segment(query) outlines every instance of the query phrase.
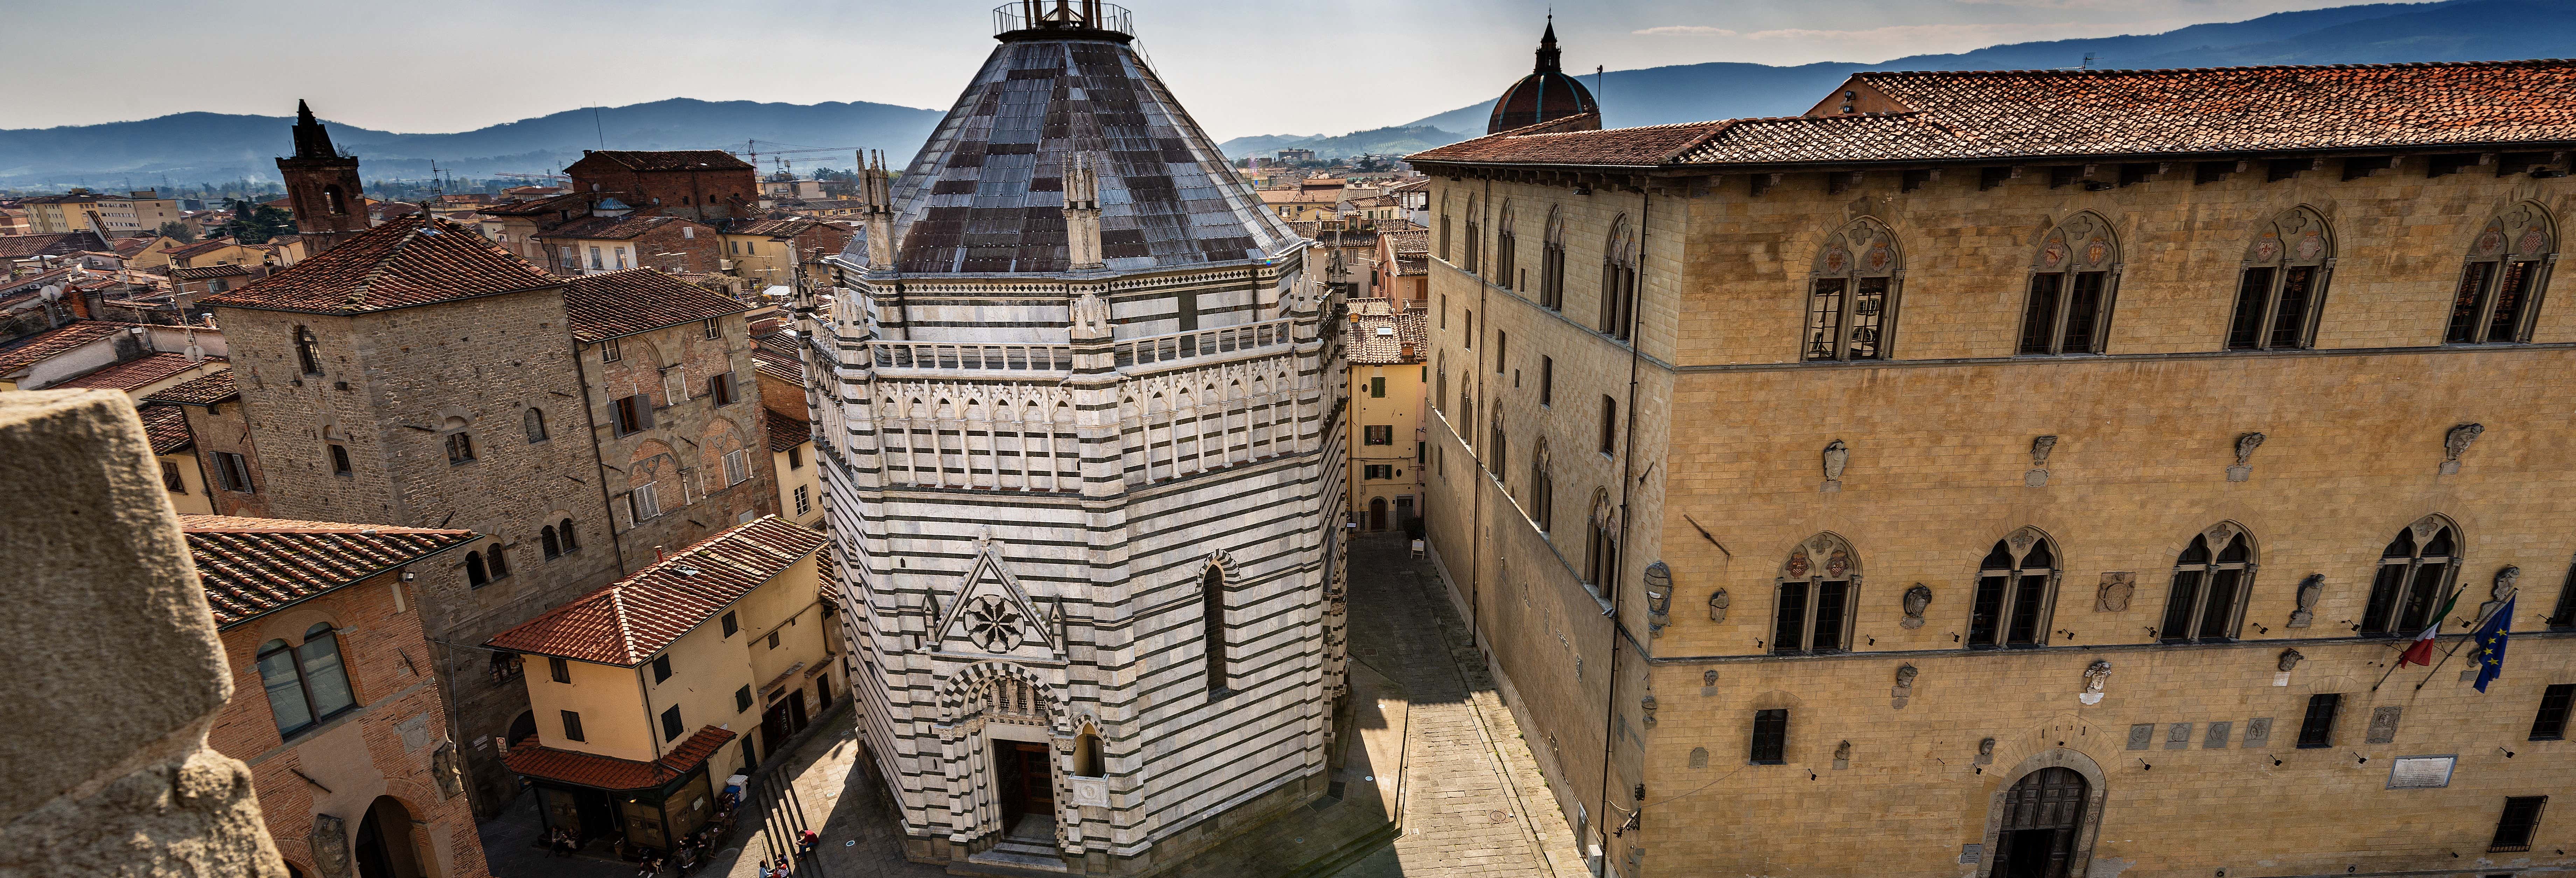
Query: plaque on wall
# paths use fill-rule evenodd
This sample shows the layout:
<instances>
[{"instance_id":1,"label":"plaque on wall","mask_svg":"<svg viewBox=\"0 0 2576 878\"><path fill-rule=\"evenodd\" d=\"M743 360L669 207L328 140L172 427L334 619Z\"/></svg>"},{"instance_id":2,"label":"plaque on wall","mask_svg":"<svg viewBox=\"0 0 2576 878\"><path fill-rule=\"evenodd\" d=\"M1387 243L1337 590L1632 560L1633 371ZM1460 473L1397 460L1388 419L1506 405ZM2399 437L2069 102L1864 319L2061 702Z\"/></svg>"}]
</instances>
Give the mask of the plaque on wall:
<instances>
[{"instance_id":1,"label":"plaque on wall","mask_svg":"<svg viewBox=\"0 0 2576 878\"><path fill-rule=\"evenodd\" d=\"M1075 805L1101 807L1110 806L1107 778L1093 778L1076 776L1069 779Z\"/></svg>"},{"instance_id":2,"label":"plaque on wall","mask_svg":"<svg viewBox=\"0 0 2576 878\"><path fill-rule=\"evenodd\" d=\"M2410 756L2397 758L2393 762L2387 787L2391 789L2422 788L2447 788L2456 762L2456 755L2434 756Z\"/></svg>"},{"instance_id":3,"label":"plaque on wall","mask_svg":"<svg viewBox=\"0 0 2576 878\"><path fill-rule=\"evenodd\" d=\"M1959 859L1960 864L1976 864L1981 863L1983 844L1964 844Z\"/></svg>"}]
</instances>

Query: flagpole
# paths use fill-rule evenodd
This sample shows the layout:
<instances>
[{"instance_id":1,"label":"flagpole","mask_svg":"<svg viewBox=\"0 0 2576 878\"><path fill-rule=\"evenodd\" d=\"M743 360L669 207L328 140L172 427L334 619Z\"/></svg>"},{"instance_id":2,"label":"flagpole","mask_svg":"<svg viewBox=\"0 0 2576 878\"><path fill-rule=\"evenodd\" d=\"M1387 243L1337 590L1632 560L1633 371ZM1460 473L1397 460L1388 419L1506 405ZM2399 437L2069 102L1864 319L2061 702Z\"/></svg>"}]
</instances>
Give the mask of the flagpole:
<instances>
[{"instance_id":1,"label":"flagpole","mask_svg":"<svg viewBox=\"0 0 2576 878\"><path fill-rule=\"evenodd\" d=\"M2406 665L2402 653L2400 660L2391 666L2383 675L2380 681L2374 684L2370 691L2376 692L2394 672L2398 668ZM2448 608L2456 605L2456 600L2465 592L2466 584L2460 584L2455 589L2452 595L2445 601L2444 608ZM2438 626L2443 620L2437 618L2434 622L2436 634L2438 640ZM2419 683L2416 688L2420 690L2425 683ZM2411 637L2408 642L2410 650L2413 642ZM2449 656L2445 655L2443 661L2447 662ZM2429 683L2430 674L2424 682Z\"/></svg>"},{"instance_id":2,"label":"flagpole","mask_svg":"<svg viewBox=\"0 0 2576 878\"><path fill-rule=\"evenodd\" d=\"M2491 619L2493 614L2503 612L2506 604L2512 603L2508 600L2500 603L2491 611L2479 615L2470 626L2471 632L2449 652L2444 655L2442 660L2434 666L2425 679L2415 687L2418 691L2425 686L2448 660L2469 643L2475 641L2477 629L2481 628Z\"/></svg>"}]
</instances>

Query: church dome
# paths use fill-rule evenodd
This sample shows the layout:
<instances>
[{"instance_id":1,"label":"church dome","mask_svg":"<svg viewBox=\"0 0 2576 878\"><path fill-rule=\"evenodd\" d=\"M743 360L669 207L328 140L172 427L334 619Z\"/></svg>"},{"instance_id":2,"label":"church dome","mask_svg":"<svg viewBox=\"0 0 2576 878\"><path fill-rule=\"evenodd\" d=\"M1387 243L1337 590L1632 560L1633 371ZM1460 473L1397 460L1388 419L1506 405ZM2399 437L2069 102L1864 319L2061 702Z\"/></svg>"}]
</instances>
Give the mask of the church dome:
<instances>
[{"instance_id":1,"label":"church dome","mask_svg":"<svg viewBox=\"0 0 2576 878\"><path fill-rule=\"evenodd\" d=\"M1591 92L1575 77L1562 73L1560 55L1551 20L1537 50L1537 62L1533 72L1515 83L1495 102L1486 133L1493 134L1568 117L1597 112L1599 108Z\"/></svg>"}]
</instances>

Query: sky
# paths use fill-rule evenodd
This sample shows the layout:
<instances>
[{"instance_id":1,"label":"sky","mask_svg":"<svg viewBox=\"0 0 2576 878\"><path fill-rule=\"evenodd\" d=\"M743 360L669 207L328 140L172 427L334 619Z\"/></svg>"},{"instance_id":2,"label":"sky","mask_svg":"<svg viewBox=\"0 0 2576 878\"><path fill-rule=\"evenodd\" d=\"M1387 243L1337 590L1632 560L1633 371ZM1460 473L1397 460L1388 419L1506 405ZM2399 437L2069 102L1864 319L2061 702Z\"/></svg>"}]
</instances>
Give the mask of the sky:
<instances>
[{"instance_id":1,"label":"sky","mask_svg":"<svg viewBox=\"0 0 2576 878\"><path fill-rule=\"evenodd\" d=\"M0 128L32 128L131 120L189 111L287 115L302 97L330 120L404 133L454 132L591 105L617 106L676 97L794 103L869 101L945 110L990 51L994 0L447 0L434 4L351 3L344 0L140 0L118 3L0 0L0 21L8 24L13 87L0 91ZM1333 134L1399 124L1489 99L1530 68L1534 44L1550 7L1546 0L1127 0L1142 48L1205 129L1220 139L1257 134ZM1567 69L1626 69L1727 60L1782 65L1827 61L1865 62L2019 42L2157 32L2197 23L2242 20L2280 11L2348 5L2348 0L1803 0L1747 3L1571 0L1555 11Z\"/></svg>"}]
</instances>

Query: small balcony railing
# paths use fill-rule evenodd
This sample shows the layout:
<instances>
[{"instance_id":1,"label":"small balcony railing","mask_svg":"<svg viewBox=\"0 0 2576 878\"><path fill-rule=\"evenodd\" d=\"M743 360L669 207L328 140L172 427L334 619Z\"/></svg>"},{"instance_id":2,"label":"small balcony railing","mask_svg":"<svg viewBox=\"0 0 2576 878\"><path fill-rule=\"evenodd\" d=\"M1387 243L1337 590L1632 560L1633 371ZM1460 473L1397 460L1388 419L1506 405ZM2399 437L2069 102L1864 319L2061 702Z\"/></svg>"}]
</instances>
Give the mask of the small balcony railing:
<instances>
[{"instance_id":1,"label":"small balcony railing","mask_svg":"<svg viewBox=\"0 0 2576 878\"><path fill-rule=\"evenodd\" d=\"M1070 371L1074 366L1071 346L1036 344L991 344L890 340L875 340L871 345L875 366L879 368L906 368L1027 371Z\"/></svg>"}]
</instances>

